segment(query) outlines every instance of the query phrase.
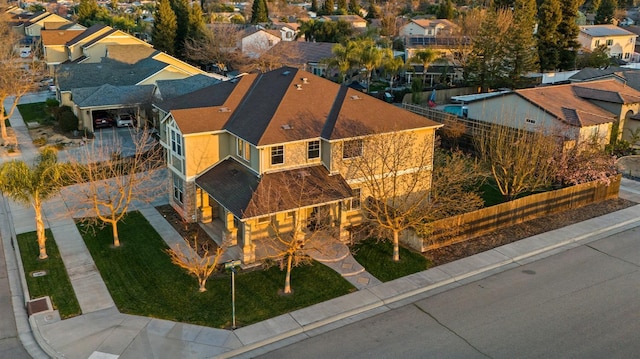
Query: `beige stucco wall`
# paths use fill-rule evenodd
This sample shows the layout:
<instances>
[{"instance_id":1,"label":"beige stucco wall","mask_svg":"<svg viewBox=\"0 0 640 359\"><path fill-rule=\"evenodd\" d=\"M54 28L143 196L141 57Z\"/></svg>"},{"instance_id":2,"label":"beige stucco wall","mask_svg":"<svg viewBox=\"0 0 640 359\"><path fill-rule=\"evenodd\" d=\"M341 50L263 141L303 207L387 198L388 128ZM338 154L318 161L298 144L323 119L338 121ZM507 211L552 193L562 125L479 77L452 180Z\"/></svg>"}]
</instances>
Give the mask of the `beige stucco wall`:
<instances>
[{"instance_id":1,"label":"beige stucco wall","mask_svg":"<svg viewBox=\"0 0 640 359\"><path fill-rule=\"evenodd\" d=\"M313 159L308 159L308 141L302 141L300 142L288 143L284 145L284 163L280 165L271 165L271 147L260 148L260 154L262 166L261 173L284 169L317 164L321 163L322 154L319 158ZM321 153L323 152L323 144L321 140Z\"/></svg>"},{"instance_id":2,"label":"beige stucco wall","mask_svg":"<svg viewBox=\"0 0 640 359\"><path fill-rule=\"evenodd\" d=\"M610 36L592 37L580 31L578 38L578 40L582 46L590 50L594 50L601 45L606 45L609 40L613 41L612 45L607 46L611 57L620 57L623 59L630 59L635 50L635 38L638 36L634 34L618 36Z\"/></svg>"},{"instance_id":3,"label":"beige stucco wall","mask_svg":"<svg viewBox=\"0 0 640 359\"><path fill-rule=\"evenodd\" d=\"M55 45L51 46L45 46L44 51L45 60L47 64L58 64L63 62L67 60L68 58L66 47L62 45Z\"/></svg>"},{"instance_id":4,"label":"beige stucco wall","mask_svg":"<svg viewBox=\"0 0 640 359\"><path fill-rule=\"evenodd\" d=\"M186 163L186 175L188 179L199 174L220 160L220 146L219 135L206 133L193 136L184 136Z\"/></svg>"},{"instance_id":5,"label":"beige stucco wall","mask_svg":"<svg viewBox=\"0 0 640 359\"><path fill-rule=\"evenodd\" d=\"M192 75L197 74L201 74L210 75L202 70L194 66L190 65L175 58L165 53L159 53L152 58L174 66Z\"/></svg>"}]
</instances>

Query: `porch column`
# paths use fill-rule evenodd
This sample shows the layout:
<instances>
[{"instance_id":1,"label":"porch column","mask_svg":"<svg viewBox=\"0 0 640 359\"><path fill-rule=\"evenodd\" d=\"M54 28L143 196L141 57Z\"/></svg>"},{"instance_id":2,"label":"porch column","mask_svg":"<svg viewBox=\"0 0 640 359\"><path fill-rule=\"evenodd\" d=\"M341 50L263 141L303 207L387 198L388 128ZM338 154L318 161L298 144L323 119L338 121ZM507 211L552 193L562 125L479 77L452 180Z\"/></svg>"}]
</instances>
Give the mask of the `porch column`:
<instances>
[{"instance_id":1,"label":"porch column","mask_svg":"<svg viewBox=\"0 0 640 359\"><path fill-rule=\"evenodd\" d=\"M256 246L253 242L251 236L251 231L250 226L243 222L241 222L243 236L242 237L243 241L242 252L242 263L247 264L254 263L256 260Z\"/></svg>"},{"instance_id":2,"label":"porch column","mask_svg":"<svg viewBox=\"0 0 640 359\"><path fill-rule=\"evenodd\" d=\"M238 244L237 239L237 234L238 230L235 226L233 213L225 211L225 218L223 218L223 223L224 221L226 231L223 234L223 240L228 242L232 246Z\"/></svg>"},{"instance_id":3,"label":"porch column","mask_svg":"<svg viewBox=\"0 0 640 359\"><path fill-rule=\"evenodd\" d=\"M347 228L350 224L347 218L347 212L344 208L344 204L340 203L342 204L338 204L339 218L339 227L338 236L340 241L345 242L349 241L350 239L350 233L347 229Z\"/></svg>"},{"instance_id":4,"label":"porch column","mask_svg":"<svg viewBox=\"0 0 640 359\"><path fill-rule=\"evenodd\" d=\"M197 205L199 209L200 213L200 218L202 223L210 223L212 220L212 208L209 202L209 195L204 191L200 187L197 190Z\"/></svg>"}]
</instances>

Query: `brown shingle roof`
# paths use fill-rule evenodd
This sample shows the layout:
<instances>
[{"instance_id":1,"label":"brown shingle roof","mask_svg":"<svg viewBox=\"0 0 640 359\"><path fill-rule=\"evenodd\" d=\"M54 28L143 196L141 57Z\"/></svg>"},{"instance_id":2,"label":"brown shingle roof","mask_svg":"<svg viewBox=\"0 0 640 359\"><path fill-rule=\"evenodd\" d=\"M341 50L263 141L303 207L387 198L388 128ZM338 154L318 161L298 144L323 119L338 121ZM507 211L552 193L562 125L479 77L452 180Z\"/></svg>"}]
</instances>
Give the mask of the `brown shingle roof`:
<instances>
[{"instance_id":1,"label":"brown shingle roof","mask_svg":"<svg viewBox=\"0 0 640 359\"><path fill-rule=\"evenodd\" d=\"M232 212L237 217L243 219L262 216L274 213L292 210L297 208L332 202L352 197L352 192L349 186L340 175L330 175L327 169L320 165L266 174L260 177L233 159L229 158L218 164L200 176L195 180L197 185L203 189L225 208Z\"/></svg>"},{"instance_id":2,"label":"brown shingle roof","mask_svg":"<svg viewBox=\"0 0 640 359\"><path fill-rule=\"evenodd\" d=\"M65 45L69 41L81 34L85 30L41 30L41 39L44 46L57 45Z\"/></svg>"},{"instance_id":3,"label":"brown shingle roof","mask_svg":"<svg viewBox=\"0 0 640 359\"><path fill-rule=\"evenodd\" d=\"M435 127L442 126L435 122L364 94L295 68L287 67L258 75L254 74L243 76L236 85L221 83L199 91L210 91L210 95L198 92L172 99L170 104L161 104L160 108L175 109L184 109L171 111L182 133L187 134L214 131L224 129L256 146L264 146L317 138L332 140L412 129ZM234 86L230 91L217 86ZM214 96L220 97L213 102Z\"/></svg>"},{"instance_id":4,"label":"brown shingle roof","mask_svg":"<svg viewBox=\"0 0 640 359\"><path fill-rule=\"evenodd\" d=\"M575 126L588 126L605 123L612 122L614 118L614 114L605 110L589 101L577 95L573 87L579 85L573 84L567 84L534 88L528 89L516 90L515 93L530 102L544 110L565 123Z\"/></svg>"},{"instance_id":5,"label":"brown shingle roof","mask_svg":"<svg viewBox=\"0 0 640 359\"><path fill-rule=\"evenodd\" d=\"M608 80L594 81L585 83L575 84L574 89L577 95L583 98L623 104L634 103L640 103L640 91L633 88L613 79Z\"/></svg>"}]
</instances>

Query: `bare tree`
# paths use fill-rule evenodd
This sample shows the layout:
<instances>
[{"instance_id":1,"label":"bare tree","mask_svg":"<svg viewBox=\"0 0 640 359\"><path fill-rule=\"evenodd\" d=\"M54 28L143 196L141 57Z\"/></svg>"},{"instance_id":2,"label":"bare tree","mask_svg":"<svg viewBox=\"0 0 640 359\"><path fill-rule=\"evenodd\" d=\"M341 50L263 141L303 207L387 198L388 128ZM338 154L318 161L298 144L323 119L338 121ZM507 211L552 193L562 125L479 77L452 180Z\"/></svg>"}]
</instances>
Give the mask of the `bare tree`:
<instances>
[{"instance_id":1,"label":"bare tree","mask_svg":"<svg viewBox=\"0 0 640 359\"><path fill-rule=\"evenodd\" d=\"M506 200L512 200L522 193L540 190L551 185L555 170L553 158L558 148L555 136L545 133L542 128L532 132L523 129L510 127L497 124L492 124L489 130L481 131L475 131L474 136L477 151L486 165L490 170L501 193Z\"/></svg>"},{"instance_id":2,"label":"bare tree","mask_svg":"<svg viewBox=\"0 0 640 359\"><path fill-rule=\"evenodd\" d=\"M415 133L397 132L381 136L372 136L363 140L361 155L351 159L348 177L356 179L362 184L362 191L368 198L362 204L364 216L375 231L384 238L391 234L394 249L393 260L399 262L399 234L406 229L421 229L430 222L457 213L461 213L479 208L482 204L481 199L469 189L479 182L482 174L477 164L467 161L463 155L457 152L449 157L439 151L438 161L434 164L434 139L430 136L421 136ZM437 164L438 170L433 169Z\"/></svg>"},{"instance_id":3,"label":"bare tree","mask_svg":"<svg viewBox=\"0 0 640 359\"><path fill-rule=\"evenodd\" d=\"M294 42L282 41L264 52L256 61L255 59L253 66L261 72L266 72L285 66L289 66L302 68L304 64L304 59L296 43Z\"/></svg>"},{"instance_id":4,"label":"bare tree","mask_svg":"<svg viewBox=\"0 0 640 359\"><path fill-rule=\"evenodd\" d=\"M166 185L162 179L162 172L157 171L163 164L162 149L152 138L150 132L145 130L131 130L132 142L131 147L124 147L115 130L110 138L105 135L99 136L90 144L78 148L76 152L70 154L66 173L68 183L77 184L67 191L75 210L79 212L88 224L98 226L111 225L115 248L120 246L117 223L124 218L131 205L135 202L149 203L166 192Z\"/></svg>"},{"instance_id":5,"label":"bare tree","mask_svg":"<svg viewBox=\"0 0 640 359\"><path fill-rule=\"evenodd\" d=\"M0 130L4 145L8 140L8 135L5 121L11 117L16 109L21 97L28 92L36 88L36 80L39 75L40 63L28 58L24 59L20 57L19 48L19 37L12 29L9 23L8 14L4 12L0 14ZM10 97L14 98L5 109L5 101Z\"/></svg>"},{"instance_id":6,"label":"bare tree","mask_svg":"<svg viewBox=\"0 0 640 359\"><path fill-rule=\"evenodd\" d=\"M244 66L247 61L238 48L238 44L243 30L241 26L236 24L218 23L213 23L207 29L203 37L197 40L187 39L185 42L185 56L190 60L203 64L215 64L221 69L236 69Z\"/></svg>"},{"instance_id":7,"label":"bare tree","mask_svg":"<svg viewBox=\"0 0 640 359\"><path fill-rule=\"evenodd\" d=\"M345 197L349 197L351 192L346 183L340 181L337 177L319 176L316 171L327 171L319 166L314 167L273 173L263 177L246 214L253 216L259 214L269 222L264 226L268 234L261 242L266 250L266 259L274 259L279 265L282 270L286 270L284 290L284 294L291 294L291 273L293 268L311 262L310 251L327 254L331 249L331 242L327 238L335 235L335 223L332 219L332 205L334 210L338 208L338 200ZM327 179L328 183L322 181Z\"/></svg>"},{"instance_id":8,"label":"bare tree","mask_svg":"<svg viewBox=\"0 0 640 359\"><path fill-rule=\"evenodd\" d=\"M209 247L199 245L196 234L193 237L193 246L185 237L183 245L177 244L172 248L166 250L171 259L172 263L184 269L189 273L195 275L198 281L199 292L206 292L206 283L209 278L215 271L226 248L225 244L216 247L215 253L210 253ZM198 253L200 248L203 253Z\"/></svg>"}]
</instances>

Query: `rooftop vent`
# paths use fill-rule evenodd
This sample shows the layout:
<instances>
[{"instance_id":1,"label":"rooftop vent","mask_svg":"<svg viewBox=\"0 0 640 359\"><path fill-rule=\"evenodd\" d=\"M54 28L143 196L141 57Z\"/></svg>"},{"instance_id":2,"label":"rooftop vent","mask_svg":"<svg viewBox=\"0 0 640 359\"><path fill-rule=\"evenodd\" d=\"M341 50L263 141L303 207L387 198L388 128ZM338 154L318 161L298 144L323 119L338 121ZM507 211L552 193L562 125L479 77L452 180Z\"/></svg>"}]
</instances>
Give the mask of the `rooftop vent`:
<instances>
[{"instance_id":1,"label":"rooftop vent","mask_svg":"<svg viewBox=\"0 0 640 359\"><path fill-rule=\"evenodd\" d=\"M352 95L351 98L353 100L358 100L363 99L357 95Z\"/></svg>"},{"instance_id":2,"label":"rooftop vent","mask_svg":"<svg viewBox=\"0 0 640 359\"><path fill-rule=\"evenodd\" d=\"M301 84L297 84L295 85L297 90L302 90L302 85Z\"/></svg>"},{"instance_id":3,"label":"rooftop vent","mask_svg":"<svg viewBox=\"0 0 640 359\"><path fill-rule=\"evenodd\" d=\"M304 77L302 79L303 84L308 84L309 82L308 83L308 78Z\"/></svg>"},{"instance_id":4,"label":"rooftop vent","mask_svg":"<svg viewBox=\"0 0 640 359\"><path fill-rule=\"evenodd\" d=\"M289 130L294 129L292 128L294 127L289 124L285 124L280 127L285 130Z\"/></svg>"},{"instance_id":5,"label":"rooftop vent","mask_svg":"<svg viewBox=\"0 0 640 359\"><path fill-rule=\"evenodd\" d=\"M288 71L285 71L281 74L284 76L286 76L290 74L290 71L286 70Z\"/></svg>"},{"instance_id":6,"label":"rooftop vent","mask_svg":"<svg viewBox=\"0 0 640 359\"><path fill-rule=\"evenodd\" d=\"M220 107L219 110L219 112L230 112L230 109L227 107Z\"/></svg>"}]
</instances>

